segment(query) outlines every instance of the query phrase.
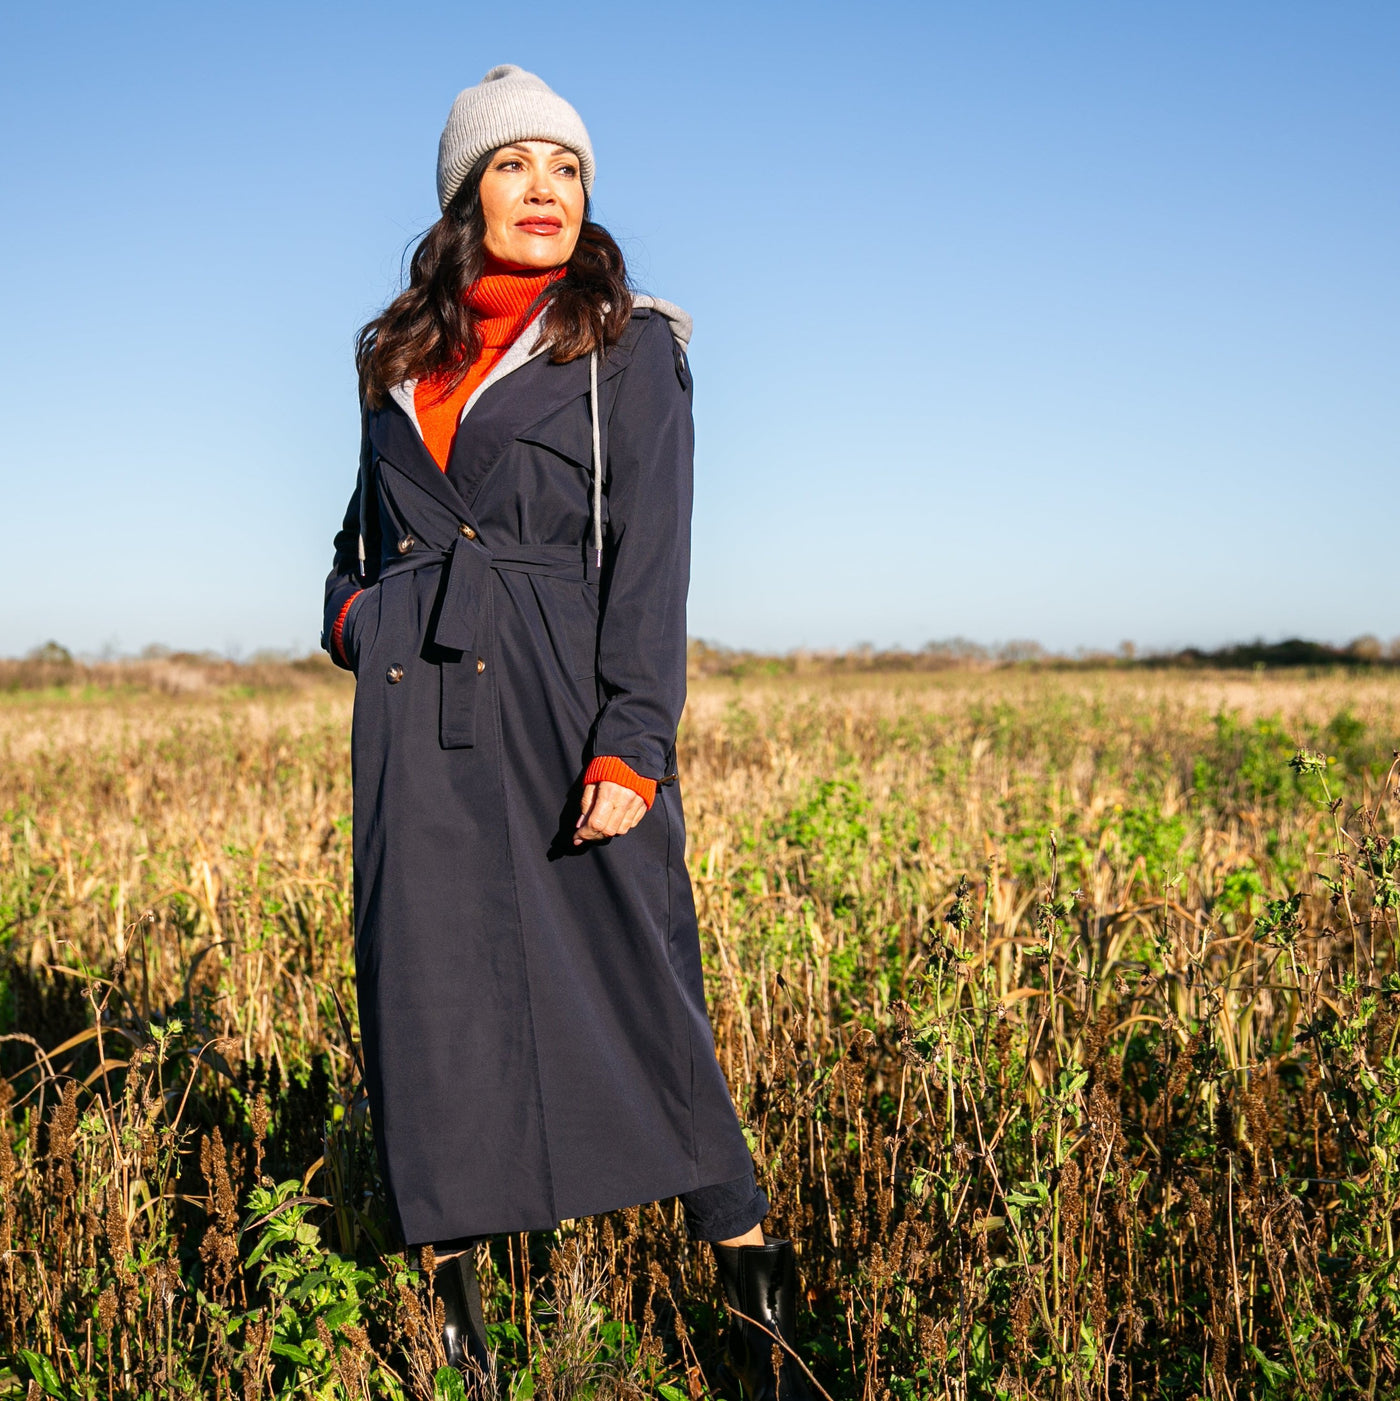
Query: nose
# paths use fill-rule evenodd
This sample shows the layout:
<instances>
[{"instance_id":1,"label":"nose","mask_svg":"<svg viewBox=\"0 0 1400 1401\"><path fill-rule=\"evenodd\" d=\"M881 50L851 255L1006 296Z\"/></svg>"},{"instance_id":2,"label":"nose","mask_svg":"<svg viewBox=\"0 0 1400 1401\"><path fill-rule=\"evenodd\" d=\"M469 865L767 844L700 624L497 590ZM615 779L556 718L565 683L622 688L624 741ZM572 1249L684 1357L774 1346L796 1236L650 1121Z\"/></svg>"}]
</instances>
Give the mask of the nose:
<instances>
[{"instance_id":1,"label":"nose","mask_svg":"<svg viewBox=\"0 0 1400 1401\"><path fill-rule=\"evenodd\" d=\"M552 190L542 177L538 177L536 184L526 197L529 203L539 205L547 205L555 202Z\"/></svg>"}]
</instances>

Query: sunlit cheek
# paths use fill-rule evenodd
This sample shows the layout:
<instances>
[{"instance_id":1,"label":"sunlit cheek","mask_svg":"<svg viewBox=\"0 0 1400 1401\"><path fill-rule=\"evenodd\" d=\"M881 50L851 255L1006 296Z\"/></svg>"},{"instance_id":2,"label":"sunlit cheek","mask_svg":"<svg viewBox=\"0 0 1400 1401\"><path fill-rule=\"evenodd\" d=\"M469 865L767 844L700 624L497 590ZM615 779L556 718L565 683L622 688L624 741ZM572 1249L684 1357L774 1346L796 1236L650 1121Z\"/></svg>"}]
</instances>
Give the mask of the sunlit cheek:
<instances>
[{"instance_id":1,"label":"sunlit cheek","mask_svg":"<svg viewBox=\"0 0 1400 1401\"><path fill-rule=\"evenodd\" d=\"M493 187L489 189L483 184L481 195L483 221L490 235L499 240L505 231L508 223L506 215L507 204L501 197L501 192Z\"/></svg>"},{"instance_id":2,"label":"sunlit cheek","mask_svg":"<svg viewBox=\"0 0 1400 1401\"><path fill-rule=\"evenodd\" d=\"M568 226L573 229L578 228L582 221L583 203L576 190L570 189L562 193L559 199L560 208L565 212Z\"/></svg>"}]
</instances>

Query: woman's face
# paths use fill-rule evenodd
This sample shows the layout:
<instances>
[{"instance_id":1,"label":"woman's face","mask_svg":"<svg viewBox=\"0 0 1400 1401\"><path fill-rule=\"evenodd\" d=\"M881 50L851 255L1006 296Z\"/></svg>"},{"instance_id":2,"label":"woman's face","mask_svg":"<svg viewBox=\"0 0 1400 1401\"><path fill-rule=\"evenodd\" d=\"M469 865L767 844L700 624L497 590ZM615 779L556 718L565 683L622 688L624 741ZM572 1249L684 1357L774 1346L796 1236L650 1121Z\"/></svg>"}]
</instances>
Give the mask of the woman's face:
<instances>
[{"instance_id":1,"label":"woman's face","mask_svg":"<svg viewBox=\"0 0 1400 1401\"><path fill-rule=\"evenodd\" d=\"M553 268L568 262L576 246L584 217L585 197L578 156L569 149L544 141L528 141L505 146L495 153L481 179L480 196L484 219L486 251L498 260L522 268Z\"/></svg>"}]
</instances>

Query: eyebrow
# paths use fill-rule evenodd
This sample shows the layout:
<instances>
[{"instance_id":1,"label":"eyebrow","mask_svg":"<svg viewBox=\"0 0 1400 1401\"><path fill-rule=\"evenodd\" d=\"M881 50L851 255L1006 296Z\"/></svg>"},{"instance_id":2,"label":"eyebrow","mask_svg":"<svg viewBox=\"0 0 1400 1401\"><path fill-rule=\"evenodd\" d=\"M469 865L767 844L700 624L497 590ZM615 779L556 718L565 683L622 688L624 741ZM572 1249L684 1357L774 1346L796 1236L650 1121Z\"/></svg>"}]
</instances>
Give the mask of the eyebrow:
<instances>
[{"instance_id":1,"label":"eyebrow","mask_svg":"<svg viewBox=\"0 0 1400 1401\"><path fill-rule=\"evenodd\" d=\"M569 147L557 146L550 152L551 156L564 155L577 156ZM524 153L528 153L524 143L514 142L499 149L503 151L515 150Z\"/></svg>"}]
</instances>

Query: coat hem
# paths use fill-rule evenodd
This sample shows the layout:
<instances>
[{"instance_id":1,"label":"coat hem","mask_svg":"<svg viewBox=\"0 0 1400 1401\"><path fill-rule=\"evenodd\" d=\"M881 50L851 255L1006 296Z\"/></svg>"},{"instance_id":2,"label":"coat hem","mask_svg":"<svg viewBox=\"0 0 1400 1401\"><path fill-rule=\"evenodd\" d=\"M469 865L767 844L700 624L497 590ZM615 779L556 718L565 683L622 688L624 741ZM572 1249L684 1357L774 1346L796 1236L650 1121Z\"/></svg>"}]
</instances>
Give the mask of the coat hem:
<instances>
[{"instance_id":1,"label":"coat hem","mask_svg":"<svg viewBox=\"0 0 1400 1401\"><path fill-rule=\"evenodd\" d=\"M620 1200L608 1198L596 1203L589 1202L552 1220L547 1218L528 1218L501 1225L484 1226L477 1221L453 1222L427 1238L407 1242L407 1248L416 1249L425 1244L471 1237L492 1237L523 1233L556 1231L567 1221L587 1219L635 1207L642 1207L674 1199L705 1186L698 1174L694 1174L684 1183L666 1182L653 1193L650 1187L644 1188L640 1195L635 1191L629 1192Z\"/></svg>"}]
</instances>

